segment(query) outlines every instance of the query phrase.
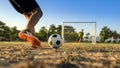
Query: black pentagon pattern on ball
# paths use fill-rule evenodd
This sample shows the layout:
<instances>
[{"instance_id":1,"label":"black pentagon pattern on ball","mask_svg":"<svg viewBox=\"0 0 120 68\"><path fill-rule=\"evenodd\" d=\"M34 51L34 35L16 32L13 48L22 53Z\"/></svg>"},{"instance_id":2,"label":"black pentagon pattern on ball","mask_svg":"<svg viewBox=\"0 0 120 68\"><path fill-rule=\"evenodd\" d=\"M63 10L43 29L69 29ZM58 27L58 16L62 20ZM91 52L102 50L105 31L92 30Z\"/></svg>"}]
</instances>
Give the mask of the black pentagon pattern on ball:
<instances>
[{"instance_id":1,"label":"black pentagon pattern on ball","mask_svg":"<svg viewBox=\"0 0 120 68\"><path fill-rule=\"evenodd\" d=\"M62 42L59 40L57 40L56 43L58 45Z\"/></svg>"},{"instance_id":2,"label":"black pentagon pattern on ball","mask_svg":"<svg viewBox=\"0 0 120 68\"><path fill-rule=\"evenodd\" d=\"M57 37L57 34L54 34L53 37Z\"/></svg>"}]
</instances>

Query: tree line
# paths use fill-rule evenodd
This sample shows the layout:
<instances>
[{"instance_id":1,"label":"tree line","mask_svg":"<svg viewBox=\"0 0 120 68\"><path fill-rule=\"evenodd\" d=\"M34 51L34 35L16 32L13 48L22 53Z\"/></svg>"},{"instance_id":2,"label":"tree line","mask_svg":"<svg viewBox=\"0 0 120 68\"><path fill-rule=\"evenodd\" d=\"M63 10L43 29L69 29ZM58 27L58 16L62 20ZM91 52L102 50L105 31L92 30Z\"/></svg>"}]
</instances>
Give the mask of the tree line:
<instances>
[{"instance_id":1,"label":"tree line","mask_svg":"<svg viewBox=\"0 0 120 68\"><path fill-rule=\"evenodd\" d=\"M19 40L17 41L21 40L18 38L18 32L21 30L18 30L16 26L12 27L7 26L4 22L0 21L0 41L14 41ZM56 33L61 35L62 26L61 28L62 25L55 26L53 23L52 26L51 24L48 30L45 26L44 26L40 28L39 32L36 33L36 36L42 41L47 41L48 37L52 34ZM104 42L108 39L112 37L113 38L115 39L120 38L120 34L118 33L117 32L117 31L112 30L106 26L104 26L101 30L99 35L100 39L100 42ZM66 40L70 42L76 40L77 36L77 32L74 30L76 29L71 26L63 26L65 27L64 32L65 30L64 36ZM91 33L87 33L85 37L83 38L88 38L90 34Z\"/></svg>"},{"instance_id":2,"label":"tree line","mask_svg":"<svg viewBox=\"0 0 120 68\"><path fill-rule=\"evenodd\" d=\"M19 31L19 29L18 31L16 25L15 27L11 27L11 28L1 21L0 22L0 41L10 41L10 40L14 41L18 39L18 35L17 35Z\"/></svg>"},{"instance_id":3,"label":"tree line","mask_svg":"<svg viewBox=\"0 0 120 68\"><path fill-rule=\"evenodd\" d=\"M100 34L99 34L100 40L101 42L120 42L120 33L118 33L116 30L112 30L106 26L105 26L101 29ZM108 40L108 39L113 39L113 40ZM107 40L108 40L108 41Z\"/></svg>"}]
</instances>

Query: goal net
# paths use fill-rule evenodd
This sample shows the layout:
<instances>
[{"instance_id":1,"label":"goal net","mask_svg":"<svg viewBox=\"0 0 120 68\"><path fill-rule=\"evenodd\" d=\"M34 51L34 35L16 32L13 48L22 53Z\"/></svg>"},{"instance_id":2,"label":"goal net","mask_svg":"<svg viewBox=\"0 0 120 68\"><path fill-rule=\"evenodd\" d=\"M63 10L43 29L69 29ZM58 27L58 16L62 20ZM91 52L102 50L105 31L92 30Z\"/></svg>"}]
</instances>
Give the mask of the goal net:
<instances>
[{"instance_id":1,"label":"goal net","mask_svg":"<svg viewBox=\"0 0 120 68\"><path fill-rule=\"evenodd\" d=\"M91 42L92 44L96 44L96 22L63 22L62 25L62 34L61 32L62 35L63 43L68 42L79 42L78 37L78 33L82 30L83 30L83 34L84 32L83 37L82 43L83 42Z\"/></svg>"}]
</instances>

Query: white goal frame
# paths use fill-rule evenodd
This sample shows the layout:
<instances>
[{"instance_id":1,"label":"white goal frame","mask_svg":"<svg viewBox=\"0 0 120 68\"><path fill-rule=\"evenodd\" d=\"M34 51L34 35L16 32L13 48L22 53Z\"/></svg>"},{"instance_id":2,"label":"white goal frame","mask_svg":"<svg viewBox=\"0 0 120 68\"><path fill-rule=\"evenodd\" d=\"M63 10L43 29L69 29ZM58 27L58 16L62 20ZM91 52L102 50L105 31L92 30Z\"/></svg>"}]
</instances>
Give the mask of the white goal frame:
<instances>
[{"instance_id":1,"label":"white goal frame","mask_svg":"<svg viewBox=\"0 0 120 68\"><path fill-rule=\"evenodd\" d=\"M72 21L74 22L69 21L66 21L62 22L62 29L61 36L62 34L63 43L65 43L64 32L64 24L67 23L71 24L72 23L76 23L74 24L81 23L83 24L86 23L84 24L89 23L94 25L94 28L93 26L94 33L92 39L92 44L96 44L96 30L97 26L96 28L96 22L76 22Z\"/></svg>"}]
</instances>

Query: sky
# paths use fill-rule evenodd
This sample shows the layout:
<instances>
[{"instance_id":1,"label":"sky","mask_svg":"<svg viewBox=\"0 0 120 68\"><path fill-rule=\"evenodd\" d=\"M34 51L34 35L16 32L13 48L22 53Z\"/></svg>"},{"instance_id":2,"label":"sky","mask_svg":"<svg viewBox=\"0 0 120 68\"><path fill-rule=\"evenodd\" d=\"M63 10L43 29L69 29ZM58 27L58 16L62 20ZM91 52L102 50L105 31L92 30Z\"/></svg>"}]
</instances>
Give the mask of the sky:
<instances>
[{"instance_id":1,"label":"sky","mask_svg":"<svg viewBox=\"0 0 120 68\"><path fill-rule=\"evenodd\" d=\"M82 22L96 22L97 24L97 35L98 35L102 27L106 26L112 30L116 30L119 34L120 32L120 0L36 0L37 2L40 6L43 12L43 16L42 17L36 26L36 31L40 31L38 30L43 26L45 26L47 28L52 24L58 25L62 25L62 22L65 21L70 21L75 22L73 21ZM24 16L16 11L14 9L11 5L8 0L0 0L0 20L6 23L6 25L11 26L9 27L18 26L16 27L20 30L24 29L25 26L27 22ZM77 31L81 29L81 28L85 29L86 32L90 30L88 29L92 29L93 26L90 24L79 24L73 23L74 27L78 30ZM70 24L65 24L68 25Z\"/></svg>"}]
</instances>

